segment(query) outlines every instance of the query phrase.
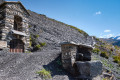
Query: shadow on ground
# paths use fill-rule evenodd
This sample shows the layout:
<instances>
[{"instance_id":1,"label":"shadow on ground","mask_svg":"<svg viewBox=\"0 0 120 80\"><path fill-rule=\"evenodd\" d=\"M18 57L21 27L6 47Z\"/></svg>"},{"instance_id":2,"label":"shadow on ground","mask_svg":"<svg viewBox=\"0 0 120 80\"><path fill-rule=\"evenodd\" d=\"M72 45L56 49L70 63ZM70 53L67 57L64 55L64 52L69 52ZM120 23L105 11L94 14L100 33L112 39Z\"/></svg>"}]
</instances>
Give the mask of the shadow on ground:
<instances>
[{"instance_id":1,"label":"shadow on ground","mask_svg":"<svg viewBox=\"0 0 120 80\"><path fill-rule=\"evenodd\" d=\"M59 55L55 60L46 65L43 65L43 67L47 70L51 71L52 78L53 77L56 75L61 75L62 76L67 75L69 79L70 80L76 80L71 74L66 71L64 70L66 69L63 69L61 61L61 55Z\"/></svg>"}]
</instances>

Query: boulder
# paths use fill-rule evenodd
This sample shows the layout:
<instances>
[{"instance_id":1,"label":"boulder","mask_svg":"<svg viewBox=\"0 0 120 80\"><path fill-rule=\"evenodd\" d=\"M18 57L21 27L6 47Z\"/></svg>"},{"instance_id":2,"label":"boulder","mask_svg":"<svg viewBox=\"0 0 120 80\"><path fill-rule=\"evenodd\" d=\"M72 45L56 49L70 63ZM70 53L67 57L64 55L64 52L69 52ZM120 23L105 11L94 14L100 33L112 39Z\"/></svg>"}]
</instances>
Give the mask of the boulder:
<instances>
[{"instance_id":1,"label":"boulder","mask_svg":"<svg viewBox=\"0 0 120 80\"><path fill-rule=\"evenodd\" d=\"M77 61L76 63L79 73L79 78L82 79L87 79L94 80L92 79L102 74L102 63L99 61L84 61L86 62L81 61Z\"/></svg>"}]
</instances>

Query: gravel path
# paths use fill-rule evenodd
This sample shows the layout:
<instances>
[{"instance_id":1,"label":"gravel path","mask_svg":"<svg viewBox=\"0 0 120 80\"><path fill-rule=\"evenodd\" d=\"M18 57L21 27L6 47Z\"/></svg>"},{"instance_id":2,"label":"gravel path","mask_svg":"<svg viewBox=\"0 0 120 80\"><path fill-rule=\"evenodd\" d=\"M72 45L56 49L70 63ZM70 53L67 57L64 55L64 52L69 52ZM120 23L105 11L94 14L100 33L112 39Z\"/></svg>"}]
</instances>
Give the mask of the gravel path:
<instances>
[{"instance_id":1,"label":"gravel path","mask_svg":"<svg viewBox=\"0 0 120 80\"><path fill-rule=\"evenodd\" d=\"M70 75L65 72L64 69L62 69L61 65L59 65L57 64L57 60L61 59L60 58L60 51L58 50L50 50L48 51L44 51L32 53L4 53L1 52L0 55L0 80L42 80L39 75L36 74L36 71L38 71L44 68L50 70L52 75L52 79L48 79L51 80L76 80L71 77L69 77Z\"/></svg>"}]
</instances>

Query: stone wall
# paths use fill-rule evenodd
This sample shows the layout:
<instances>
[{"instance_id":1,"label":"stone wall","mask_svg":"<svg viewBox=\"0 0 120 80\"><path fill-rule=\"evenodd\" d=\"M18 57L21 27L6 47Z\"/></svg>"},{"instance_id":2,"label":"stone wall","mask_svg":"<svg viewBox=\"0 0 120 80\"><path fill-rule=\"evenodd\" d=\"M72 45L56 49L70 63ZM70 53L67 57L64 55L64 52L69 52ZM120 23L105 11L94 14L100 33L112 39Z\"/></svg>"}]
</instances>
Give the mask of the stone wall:
<instances>
[{"instance_id":1,"label":"stone wall","mask_svg":"<svg viewBox=\"0 0 120 80\"><path fill-rule=\"evenodd\" d=\"M5 1L6 0L0 0L0 4Z\"/></svg>"},{"instance_id":2,"label":"stone wall","mask_svg":"<svg viewBox=\"0 0 120 80\"><path fill-rule=\"evenodd\" d=\"M0 38L2 41L5 36L3 29L4 29L5 23L5 7L3 6L1 7L0 8Z\"/></svg>"},{"instance_id":3,"label":"stone wall","mask_svg":"<svg viewBox=\"0 0 120 80\"><path fill-rule=\"evenodd\" d=\"M65 44L61 46L62 54L62 64L64 68L65 69L69 71L70 73L74 74L75 72L74 67L73 69L74 65L74 64L76 60L77 46L75 45L69 44Z\"/></svg>"}]
</instances>

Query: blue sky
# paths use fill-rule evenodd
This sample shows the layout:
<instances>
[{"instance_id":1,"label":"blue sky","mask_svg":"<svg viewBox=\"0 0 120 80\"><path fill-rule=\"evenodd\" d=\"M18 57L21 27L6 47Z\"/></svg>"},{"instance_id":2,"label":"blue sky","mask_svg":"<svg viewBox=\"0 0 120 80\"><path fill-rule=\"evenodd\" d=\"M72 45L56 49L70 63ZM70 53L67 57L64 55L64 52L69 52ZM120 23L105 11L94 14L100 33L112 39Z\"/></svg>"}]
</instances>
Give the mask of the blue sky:
<instances>
[{"instance_id":1,"label":"blue sky","mask_svg":"<svg viewBox=\"0 0 120 80\"><path fill-rule=\"evenodd\" d=\"M65 23L71 25L75 26L83 30L89 34L90 35L94 36L107 38L109 37L116 36L120 35L120 0L18 0L21 1L26 8L27 9L29 9L40 14L43 14L49 17ZM17 1L15 0L6 0L9 1Z\"/></svg>"}]
</instances>

